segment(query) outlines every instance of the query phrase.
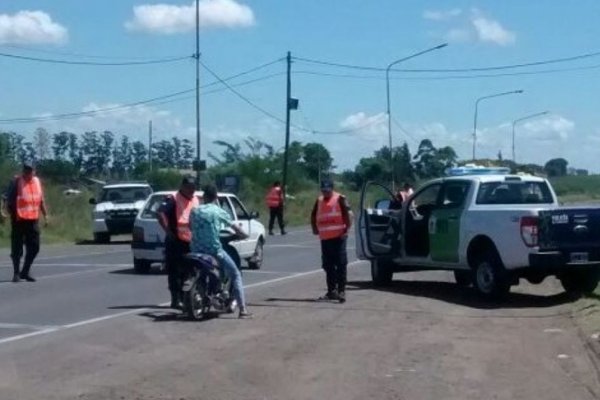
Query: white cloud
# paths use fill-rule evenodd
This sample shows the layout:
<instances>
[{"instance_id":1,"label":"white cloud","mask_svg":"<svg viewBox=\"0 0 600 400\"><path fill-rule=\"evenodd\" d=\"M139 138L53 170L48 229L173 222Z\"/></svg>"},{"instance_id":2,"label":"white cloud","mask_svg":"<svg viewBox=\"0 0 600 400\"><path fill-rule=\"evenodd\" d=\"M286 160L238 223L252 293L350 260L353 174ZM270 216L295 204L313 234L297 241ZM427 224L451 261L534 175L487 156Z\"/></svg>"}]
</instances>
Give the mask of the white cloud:
<instances>
[{"instance_id":1,"label":"white cloud","mask_svg":"<svg viewBox=\"0 0 600 400\"><path fill-rule=\"evenodd\" d=\"M514 44L516 40L516 34L504 28L498 21L485 17L477 10L472 10L471 23L477 34L478 41L492 43L503 46Z\"/></svg>"},{"instance_id":2,"label":"white cloud","mask_svg":"<svg viewBox=\"0 0 600 400\"><path fill-rule=\"evenodd\" d=\"M68 39L68 32L66 28L59 24L53 21L50 15L42 11L20 11L13 15L0 14L0 44L60 44L65 43Z\"/></svg>"},{"instance_id":3,"label":"white cloud","mask_svg":"<svg viewBox=\"0 0 600 400\"><path fill-rule=\"evenodd\" d=\"M575 128L575 122L560 116L550 116L548 117L530 121L523 124L522 135L530 139L546 141L561 142L566 141Z\"/></svg>"},{"instance_id":4,"label":"white cloud","mask_svg":"<svg viewBox=\"0 0 600 400\"><path fill-rule=\"evenodd\" d=\"M160 34L177 34L192 31L195 27L195 3L179 6L167 4L140 5L133 8L134 15L132 20L126 22L125 26L129 30ZM200 25L202 29L217 28L222 27L226 28L249 27L255 25L255 19L253 11L249 6L239 3L235 0L200 0L199 8L200 16Z\"/></svg>"},{"instance_id":5,"label":"white cloud","mask_svg":"<svg viewBox=\"0 0 600 400\"><path fill-rule=\"evenodd\" d=\"M451 19L459 16L462 14L462 10L458 8L456 8L449 10L425 10L423 14L423 18L426 19L436 21L442 21Z\"/></svg>"},{"instance_id":6,"label":"white cloud","mask_svg":"<svg viewBox=\"0 0 600 400\"><path fill-rule=\"evenodd\" d=\"M500 22L489 17L477 9L472 9L468 14L456 21L458 25L451 28L441 35L444 39L454 43L467 42L477 42L504 46L513 45L516 41L516 33L505 28ZM447 12L435 11L425 11L424 18L437 22L450 20L455 21L457 17L461 16L463 12L457 13L455 9ZM453 10L456 15L452 14Z\"/></svg>"}]
</instances>

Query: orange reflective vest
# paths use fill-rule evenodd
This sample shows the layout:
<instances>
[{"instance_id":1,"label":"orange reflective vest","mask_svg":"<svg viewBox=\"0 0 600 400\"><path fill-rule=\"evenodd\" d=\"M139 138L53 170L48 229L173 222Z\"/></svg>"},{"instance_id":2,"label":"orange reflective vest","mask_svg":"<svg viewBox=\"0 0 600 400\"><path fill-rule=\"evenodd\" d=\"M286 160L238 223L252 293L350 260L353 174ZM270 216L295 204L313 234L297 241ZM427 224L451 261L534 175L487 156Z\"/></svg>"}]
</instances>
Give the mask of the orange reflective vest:
<instances>
[{"instance_id":1,"label":"orange reflective vest","mask_svg":"<svg viewBox=\"0 0 600 400\"><path fill-rule=\"evenodd\" d=\"M343 218L342 210L340 206L340 194L334 191L332 195L327 201L323 196L319 196L317 208L316 221L319 237L322 240L334 239L343 236L346 232L347 228Z\"/></svg>"},{"instance_id":2,"label":"orange reflective vest","mask_svg":"<svg viewBox=\"0 0 600 400\"><path fill-rule=\"evenodd\" d=\"M266 197L266 201L267 207L271 208L275 208L280 206L281 204L281 187L275 186L269 190L269 191Z\"/></svg>"},{"instance_id":3,"label":"orange reflective vest","mask_svg":"<svg viewBox=\"0 0 600 400\"><path fill-rule=\"evenodd\" d=\"M38 178L34 177L28 182L21 177L17 177L16 181L17 187L16 212L17 218L19 220L35 220L39 219L40 208L43 200L43 194L41 184Z\"/></svg>"},{"instance_id":4,"label":"orange reflective vest","mask_svg":"<svg viewBox=\"0 0 600 400\"><path fill-rule=\"evenodd\" d=\"M190 228L189 220L190 214L193 208L199 206L200 202L196 196L192 196L192 199L188 199L179 192L177 192L175 196L176 209L177 235L179 239L185 242L191 242L192 236Z\"/></svg>"}]
</instances>

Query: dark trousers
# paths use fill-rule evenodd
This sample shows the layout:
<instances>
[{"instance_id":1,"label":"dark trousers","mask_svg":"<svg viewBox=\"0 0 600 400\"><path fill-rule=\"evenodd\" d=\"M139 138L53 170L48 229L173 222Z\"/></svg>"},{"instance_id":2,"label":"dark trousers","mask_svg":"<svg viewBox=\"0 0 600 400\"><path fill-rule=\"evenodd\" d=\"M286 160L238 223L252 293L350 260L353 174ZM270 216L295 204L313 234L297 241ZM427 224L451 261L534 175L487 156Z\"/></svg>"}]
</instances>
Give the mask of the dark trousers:
<instances>
[{"instance_id":1,"label":"dark trousers","mask_svg":"<svg viewBox=\"0 0 600 400\"><path fill-rule=\"evenodd\" d=\"M32 264L40 249L40 234L38 220L26 220L24 221L12 221L11 242L11 256L13 263L14 273L19 274L21 256L23 256L23 245L25 245L26 251L25 258L22 271L20 272L24 275L28 275Z\"/></svg>"},{"instance_id":2,"label":"dark trousers","mask_svg":"<svg viewBox=\"0 0 600 400\"><path fill-rule=\"evenodd\" d=\"M322 259L322 267L326 273L326 277L328 292L332 292L336 290L344 293L347 279L347 259L346 244L347 238L343 237L321 241Z\"/></svg>"},{"instance_id":3,"label":"dark trousers","mask_svg":"<svg viewBox=\"0 0 600 400\"><path fill-rule=\"evenodd\" d=\"M172 295L180 296L183 285L185 267L184 264L185 260L184 257L190 250L189 243L178 240L167 239L165 243L165 258L168 277L168 288Z\"/></svg>"},{"instance_id":4,"label":"dark trousers","mask_svg":"<svg viewBox=\"0 0 600 400\"><path fill-rule=\"evenodd\" d=\"M283 234L284 230L283 217L283 206L280 206L276 207L271 207L269 208L270 212L269 224L268 225L269 233L273 232L274 225L275 219L277 219L280 230Z\"/></svg>"}]
</instances>

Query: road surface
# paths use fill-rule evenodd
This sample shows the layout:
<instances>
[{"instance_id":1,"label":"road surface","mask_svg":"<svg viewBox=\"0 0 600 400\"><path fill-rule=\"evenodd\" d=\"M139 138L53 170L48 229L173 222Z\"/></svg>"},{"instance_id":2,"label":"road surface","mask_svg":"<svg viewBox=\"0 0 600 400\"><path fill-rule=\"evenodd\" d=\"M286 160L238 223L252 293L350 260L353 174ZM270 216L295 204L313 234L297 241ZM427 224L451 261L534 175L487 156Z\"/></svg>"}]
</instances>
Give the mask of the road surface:
<instances>
[{"instance_id":1,"label":"road surface","mask_svg":"<svg viewBox=\"0 0 600 400\"><path fill-rule=\"evenodd\" d=\"M502 307L493 307L477 299L473 292L455 287L450 274L443 272L397 274L393 286L379 291L371 286L367 263L354 261L354 240L349 241L350 268L347 304L315 301L325 290L324 277L320 269L318 241L306 231L293 231L290 235L270 237L265 250L265 263L261 271L243 271L249 304L256 317L251 320L237 320L231 316L191 323L164 305L168 300L165 274L134 275L129 244L45 246L32 271L38 283L9 283L12 273L6 249L0 249L0 399L331 399L595 399L600 395L596 357L588 352L571 315L576 303L562 295L558 284L549 278L542 286L520 285Z\"/></svg>"}]
</instances>

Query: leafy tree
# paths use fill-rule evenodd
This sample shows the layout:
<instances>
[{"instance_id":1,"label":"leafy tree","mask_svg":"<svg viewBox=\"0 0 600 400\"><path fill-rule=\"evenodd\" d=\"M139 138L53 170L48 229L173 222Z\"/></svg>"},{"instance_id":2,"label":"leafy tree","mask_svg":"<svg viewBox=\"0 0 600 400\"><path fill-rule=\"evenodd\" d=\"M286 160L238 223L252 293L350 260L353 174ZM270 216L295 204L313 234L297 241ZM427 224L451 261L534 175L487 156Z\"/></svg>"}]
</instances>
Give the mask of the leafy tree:
<instances>
[{"instance_id":1,"label":"leafy tree","mask_svg":"<svg viewBox=\"0 0 600 400\"><path fill-rule=\"evenodd\" d=\"M132 153L131 153L133 165L136 166L148 161L148 150L144 143L140 141L135 141L132 145Z\"/></svg>"},{"instance_id":2,"label":"leafy tree","mask_svg":"<svg viewBox=\"0 0 600 400\"><path fill-rule=\"evenodd\" d=\"M35 132L34 131L33 144L35 151L36 155L39 160L45 160L51 158L51 137L47 130L43 128L37 128Z\"/></svg>"},{"instance_id":3,"label":"leafy tree","mask_svg":"<svg viewBox=\"0 0 600 400\"><path fill-rule=\"evenodd\" d=\"M558 177L567 175L568 161L562 158L556 158L548 161L544 166L544 170L549 177Z\"/></svg>"},{"instance_id":4,"label":"leafy tree","mask_svg":"<svg viewBox=\"0 0 600 400\"><path fill-rule=\"evenodd\" d=\"M183 139L181 147L182 157L180 168L187 169L191 168L192 164L194 160L194 150L191 141L187 139Z\"/></svg>"},{"instance_id":5,"label":"leafy tree","mask_svg":"<svg viewBox=\"0 0 600 400\"><path fill-rule=\"evenodd\" d=\"M70 134L67 132L63 131L53 135L52 138L53 143L52 148L55 161L56 160L62 160L66 159L69 148L69 144Z\"/></svg>"},{"instance_id":6,"label":"leafy tree","mask_svg":"<svg viewBox=\"0 0 600 400\"><path fill-rule=\"evenodd\" d=\"M81 148L80 148L77 135L73 133L69 133L68 150L69 158L79 172L80 168L81 170L83 160L83 156Z\"/></svg>"},{"instance_id":7,"label":"leafy tree","mask_svg":"<svg viewBox=\"0 0 600 400\"><path fill-rule=\"evenodd\" d=\"M328 150L320 143L308 143L303 146L303 164L309 178L312 180L318 181L322 172L327 173L331 170L333 160Z\"/></svg>"}]
</instances>

